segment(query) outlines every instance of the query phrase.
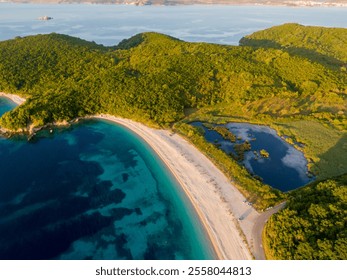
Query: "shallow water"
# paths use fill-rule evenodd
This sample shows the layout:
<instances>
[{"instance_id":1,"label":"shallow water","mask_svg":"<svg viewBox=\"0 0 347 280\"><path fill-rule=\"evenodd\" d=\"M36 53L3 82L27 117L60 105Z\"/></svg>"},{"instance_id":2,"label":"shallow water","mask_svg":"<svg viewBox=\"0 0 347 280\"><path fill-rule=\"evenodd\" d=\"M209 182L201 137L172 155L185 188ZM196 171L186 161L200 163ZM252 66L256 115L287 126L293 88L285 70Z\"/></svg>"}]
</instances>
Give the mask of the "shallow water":
<instances>
[{"instance_id":1,"label":"shallow water","mask_svg":"<svg viewBox=\"0 0 347 280\"><path fill-rule=\"evenodd\" d=\"M235 143L238 144L248 141L251 145L251 150L245 153L245 159L240 163L245 166L250 173L261 177L263 182L275 188L285 191L293 190L306 184L312 181L312 177L308 174L307 161L303 153L295 148L277 135L276 131L268 127L243 123L230 123L225 125L230 131L240 139ZM235 153L234 148L234 143L224 139L215 130L209 130L203 126L201 122L195 122L191 125L202 127L205 133L205 139L211 143L219 144L221 149L227 153ZM270 153L268 158L262 157L259 152L263 149Z\"/></svg>"},{"instance_id":2,"label":"shallow water","mask_svg":"<svg viewBox=\"0 0 347 280\"><path fill-rule=\"evenodd\" d=\"M3 97L0 97L0 116L4 114L5 112L9 111L17 106L15 103L8 99Z\"/></svg>"},{"instance_id":3,"label":"shallow water","mask_svg":"<svg viewBox=\"0 0 347 280\"><path fill-rule=\"evenodd\" d=\"M149 147L136 136L123 127L103 121L86 121L69 129L55 129L52 133L44 131L30 142L23 139L0 139L0 259L210 259L214 257L208 240L195 214L187 200L181 193L179 187L165 167Z\"/></svg>"}]
</instances>

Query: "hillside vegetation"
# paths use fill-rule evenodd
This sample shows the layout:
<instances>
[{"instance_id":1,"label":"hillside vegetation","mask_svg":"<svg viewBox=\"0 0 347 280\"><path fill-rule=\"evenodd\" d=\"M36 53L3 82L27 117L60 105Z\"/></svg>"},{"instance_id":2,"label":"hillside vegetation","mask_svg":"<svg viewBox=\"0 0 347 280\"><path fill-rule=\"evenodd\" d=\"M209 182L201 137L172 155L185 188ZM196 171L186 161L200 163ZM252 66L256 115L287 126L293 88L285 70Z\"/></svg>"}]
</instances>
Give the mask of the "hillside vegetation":
<instances>
[{"instance_id":1,"label":"hillside vegetation","mask_svg":"<svg viewBox=\"0 0 347 280\"><path fill-rule=\"evenodd\" d=\"M297 24L285 24L280 26L276 26L268 29L256 32L241 39L239 44L243 45L259 47L267 47L283 49L290 53L304 56L316 61L322 62L328 65L334 65L346 71L347 61L347 52L345 47L347 43L347 33L345 28L329 28L309 26L305 26Z\"/></svg>"},{"instance_id":2,"label":"hillside vegetation","mask_svg":"<svg viewBox=\"0 0 347 280\"><path fill-rule=\"evenodd\" d=\"M0 122L1 126L14 130L25 129L28 125L39 126L48 122L56 122L90 114L102 112L114 114L164 126L182 119L186 108L200 108L221 105L223 110L234 105L247 107L256 114L263 114L273 117L292 117L300 115L321 119L336 127L346 124L346 102L347 76L345 72L331 70L322 64L290 54L283 50L246 47L236 47L197 43L187 43L164 35L153 33L144 33L122 42L118 48L107 48L75 38L58 34L40 35L0 42L0 90L30 97L24 105L3 116Z\"/></svg>"},{"instance_id":3,"label":"hillside vegetation","mask_svg":"<svg viewBox=\"0 0 347 280\"><path fill-rule=\"evenodd\" d=\"M347 259L347 174L340 177L312 184L304 188L292 193L285 209L271 217L267 224L265 229L266 237L265 241L267 254L269 258L278 259L321 259Z\"/></svg>"}]
</instances>

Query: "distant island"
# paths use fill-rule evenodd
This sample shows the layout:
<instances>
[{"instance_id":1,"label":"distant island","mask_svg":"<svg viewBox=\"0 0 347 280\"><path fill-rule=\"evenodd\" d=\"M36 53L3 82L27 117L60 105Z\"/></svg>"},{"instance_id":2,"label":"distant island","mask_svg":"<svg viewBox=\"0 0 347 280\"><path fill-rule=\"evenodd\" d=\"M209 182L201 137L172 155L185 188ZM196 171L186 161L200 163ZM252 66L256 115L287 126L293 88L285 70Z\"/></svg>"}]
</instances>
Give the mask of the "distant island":
<instances>
[{"instance_id":1,"label":"distant island","mask_svg":"<svg viewBox=\"0 0 347 280\"><path fill-rule=\"evenodd\" d=\"M335 7L347 7L347 0L316 0L312 1L296 0L10 0L6 1L6 0L2 2L29 3L61 3L59 4L68 3L82 3L105 4L112 4L135 5L139 6L148 5L163 5L167 6L182 5L246 5L258 5L281 6L294 6L317 7L326 7L330 6Z\"/></svg>"}]
</instances>

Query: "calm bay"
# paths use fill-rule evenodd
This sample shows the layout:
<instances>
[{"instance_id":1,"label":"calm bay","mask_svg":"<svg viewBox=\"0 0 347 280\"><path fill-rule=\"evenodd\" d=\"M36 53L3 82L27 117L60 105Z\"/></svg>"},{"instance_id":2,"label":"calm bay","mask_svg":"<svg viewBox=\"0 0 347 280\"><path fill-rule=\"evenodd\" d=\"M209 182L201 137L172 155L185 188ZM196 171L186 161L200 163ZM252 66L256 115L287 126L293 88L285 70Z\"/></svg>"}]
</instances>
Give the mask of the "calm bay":
<instances>
[{"instance_id":1,"label":"calm bay","mask_svg":"<svg viewBox=\"0 0 347 280\"><path fill-rule=\"evenodd\" d=\"M0 138L0 176L1 180L0 197L0 259L209 259L214 258L214 253L193 209L181 191L180 187L161 161L149 146L128 130L119 125L104 121L88 120L67 129L44 130L29 142L23 137L16 137L9 139ZM1 97L2 110L8 110L15 105Z\"/></svg>"}]
</instances>

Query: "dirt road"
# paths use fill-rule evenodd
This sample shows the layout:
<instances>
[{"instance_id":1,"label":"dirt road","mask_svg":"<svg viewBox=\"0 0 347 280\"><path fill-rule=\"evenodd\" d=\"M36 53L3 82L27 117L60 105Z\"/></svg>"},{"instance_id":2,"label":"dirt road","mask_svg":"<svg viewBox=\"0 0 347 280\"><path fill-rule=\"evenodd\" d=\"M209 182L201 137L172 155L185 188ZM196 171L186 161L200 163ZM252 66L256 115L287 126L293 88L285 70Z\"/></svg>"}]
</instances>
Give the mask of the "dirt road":
<instances>
[{"instance_id":1,"label":"dirt road","mask_svg":"<svg viewBox=\"0 0 347 280\"><path fill-rule=\"evenodd\" d=\"M286 204L286 202L284 202L270 209L263 213L261 213L255 222L252 230L253 246L253 252L252 252L256 260L265 260L265 255L264 250L262 244L262 232L267 221L272 215L276 213L280 210L284 208Z\"/></svg>"}]
</instances>

